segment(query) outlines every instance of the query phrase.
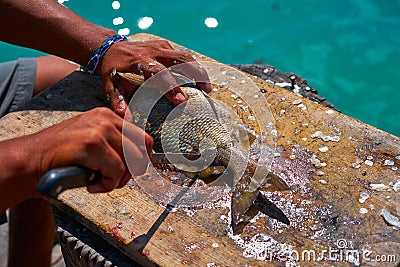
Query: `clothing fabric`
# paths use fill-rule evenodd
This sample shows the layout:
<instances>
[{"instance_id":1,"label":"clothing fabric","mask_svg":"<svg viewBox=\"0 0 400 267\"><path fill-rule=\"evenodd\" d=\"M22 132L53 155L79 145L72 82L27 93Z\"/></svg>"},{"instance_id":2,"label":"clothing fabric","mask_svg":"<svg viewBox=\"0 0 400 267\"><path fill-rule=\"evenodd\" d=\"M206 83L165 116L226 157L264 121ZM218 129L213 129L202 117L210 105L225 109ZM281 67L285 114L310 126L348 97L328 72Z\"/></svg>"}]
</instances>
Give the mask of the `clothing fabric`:
<instances>
[{"instance_id":1,"label":"clothing fabric","mask_svg":"<svg viewBox=\"0 0 400 267\"><path fill-rule=\"evenodd\" d=\"M32 98L35 85L37 64L36 58L21 58L14 61L0 63L0 118L10 112L14 111Z\"/></svg>"},{"instance_id":2,"label":"clothing fabric","mask_svg":"<svg viewBox=\"0 0 400 267\"><path fill-rule=\"evenodd\" d=\"M2 213L0 215L0 225L6 223L7 221L7 217L6 212Z\"/></svg>"},{"instance_id":3,"label":"clothing fabric","mask_svg":"<svg viewBox=\"0 0 400 267\"><path fill-rule=\"evenodd\" d=\"M36 58L21 58L17 60L8 62L0 63L0 117L2 117L8 113L16 110L32 98L33 94L36 77L37 63ZM0 215L0 224L7 222L7 217L5 212Z\"/></svg>"}]
</instances>

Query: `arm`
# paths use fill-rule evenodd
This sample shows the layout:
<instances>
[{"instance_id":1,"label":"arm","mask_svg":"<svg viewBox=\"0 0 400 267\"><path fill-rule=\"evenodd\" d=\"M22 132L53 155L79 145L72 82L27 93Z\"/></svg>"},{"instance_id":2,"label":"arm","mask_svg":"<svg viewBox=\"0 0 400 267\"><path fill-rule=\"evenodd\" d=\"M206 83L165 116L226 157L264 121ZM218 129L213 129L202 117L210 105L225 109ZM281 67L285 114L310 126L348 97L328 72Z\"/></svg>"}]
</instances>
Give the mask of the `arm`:
<instances>
[{"instance_id":1,"label":"arm","mask_svg":"<svg viewBox=\"0 0 400 267\"><path fill-rule=\"evenodd\" d=\"M105 39L115 34L112 30L98 26L84 19L62 5L53 0L37 0L33 1L21 0L0 0L0 24L9 26L0 28L0 38L9 43L32 48L68 59L85 66L93 53ZM196 80L198 86L207 92L211 91L207 73L190 55L174 50L168 42L164 41L132 42L123 41L114 44L103 57L96 69L96 74L101 77L106 94L110 97L112 107L119 115L123 116L127 107L126 103L120 103L120 94L127 99L132 93L133 88L115 87L110 75L113 70L143 74L146 80L158 73L162 85L160 89L167 92L166 96L173 104L179 104L186 100L186 97L167 68L175 64L187 63L181 73Z\"/></svg>"},{"instance_id":2,"label":"arm","mask_svg":"<svg viewBox=\"0 0 400 267\"><path fill-rule=\"evenodd\" d=\"M115 34L112 30L101 27L86 20L64 6L53 0L37 0L33 1L21 0L0 0L0 19L1 25L8 25L0 28L0 38L4 41L21 46L28 47L68 59L82 65L86 65L91 55L100 45L103 40Z\"/></svg>"},{"instance_id":3,"label":"arm","mask_svg":"<svg viewBox=\"0 0 400 267\"><path fill-rule=\"evenodd\" d=\"M0 148L0 213L6 209L28 199L40 197L35 188L38 181L48 170L58 167L75 164L84 166L101 172L102 177L99 183L92 185L88 187L89 192L106 192L125 185L132 175L141 175L147 170L148 158L152 144L152 138L139 128L129 123L123 124L123 120L107 108L97 108L32 135L2 142ZM129 158L137 163L137 168L128 170L124 160L126 153L130 154ZM122 127L124 127L124 135L127 137L122 145Z\"/></svg>"}]
</instances>

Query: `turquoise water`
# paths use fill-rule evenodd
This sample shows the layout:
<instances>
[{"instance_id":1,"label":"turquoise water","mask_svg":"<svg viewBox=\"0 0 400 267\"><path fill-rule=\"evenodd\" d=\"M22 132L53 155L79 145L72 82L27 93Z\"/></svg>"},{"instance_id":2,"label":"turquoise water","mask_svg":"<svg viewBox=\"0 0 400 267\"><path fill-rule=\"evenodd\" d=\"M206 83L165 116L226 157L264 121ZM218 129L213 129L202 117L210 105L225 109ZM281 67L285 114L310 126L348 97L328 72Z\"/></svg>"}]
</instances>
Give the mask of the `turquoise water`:
<instances>
[{"instance_id":1,"label":"turquoise water","mask_svg":"<svg viewBox=\"0 0 400 267\"><path fill-rule=\"evenodd\" d=\"M252 63L256 61L272 65L283 72L290 71L299 74L340 110L348 115L396 135L400 135L399 113L400 95L400 0L354 0L326 1L313 0L259 1L251 0L213 1L209 0L197 1L145 1L119 0L120 8L114 9L111 1L85 0L69 0L64 4L92 22L127 33L145 32L160 35L225 63ZM0 60L4 61L23 56L34 56L39 54L31 50L17 48L0 43L1 53ZM139 29L138 20L144 17L151 17L154 22L146 29ZM211 28L206 26L205 21L206 17L215 18L218 23L217 27ZM113 18L123 17L123 24L113 25Z\"/></svg>"}]
</instances>

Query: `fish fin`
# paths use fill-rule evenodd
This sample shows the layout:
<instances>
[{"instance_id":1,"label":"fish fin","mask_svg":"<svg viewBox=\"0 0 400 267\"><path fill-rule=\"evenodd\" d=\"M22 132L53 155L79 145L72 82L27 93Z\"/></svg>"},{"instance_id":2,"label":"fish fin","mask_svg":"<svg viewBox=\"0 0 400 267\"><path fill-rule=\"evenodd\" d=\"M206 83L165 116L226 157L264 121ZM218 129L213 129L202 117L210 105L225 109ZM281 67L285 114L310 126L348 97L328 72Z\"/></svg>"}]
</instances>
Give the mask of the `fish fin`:
<instances>
[{"instance_id":1,"label":"fish fin","mask_svg":"<svg viewBox=\"0 0 400 267\"><path fill-rule=\"evenodd\" d=\"M258 214L259 210L257 206L253 205L243 214L241 221L236 224L234 223L232 223L232 229L234 234L241 234L246 226L254 217L254 216Z\"/></svg>"},{"instance_id":2,"label":"fish fin","mask_svg":"<svg viewBox=\"0 0 400 267\"><path fill-rule=\"evenodd\" d=\"M246 213L254 203L260 193L260 189L259 184L251 177L246 176L239 181L235 186L232 197L231 210L232 224L233 229L240 224L238 223L244 222ZM269 171L262 187L263 190L266 189L266 191L285 191L290 189L286 182L281 178L273 172Z\"/></svg>"},{"instance_id":3,"label":"fish fin","mask_svg":"<svg viewBox=\"0 0 400 267\"><path fill-rule=\"evenodd\" d=\"M231 207L232 226L234 227L238 225L239 223L244 221L246 212L247 212L254 203L259 193L259 189L254 191L242 192L241 193L233 192Z\"/></svg>"},{"instance_id":4,"label":"fish fin","mask_svg":"<svg viewBox=\"0 0 400 267\"><path fill-rule=\"evenodd\" d=\"M259 211L266 215L283 223L290 226L290 221L284 213L274 203L267 199L267 197L257 191L243 193L239 196L233 197L232 202L231 212L232 220L232 228L234 234L238 234L242 232L244 228L247 224Z\"/></svg>"},{"instance_id":5,"label":"fish fin","mask_svg":"<svg viewBox=\"0 0 400 267\"><path fill-rule=\"evenodd\" d=\"M290 188L284 180L276 174L271 171L270 170L267 176L266 182L261 186L262 190L263 191L270 192L281 191L285 191L290 190Z\"/></svg>"},{"instance_id":6,"label":"fish fin","mask_svg":"<svg viewBox=\"0 0 400 267\"><path fill-rule=\"evenodd\" d=\"M266 215L283 223L290 226L290 222L286 215L285 215L281 209L280 209L264 195L261 192L257 197L257 198L254 202L254 206L256 206L260 212L264 213Z\"/></svg>"}]
</instances>

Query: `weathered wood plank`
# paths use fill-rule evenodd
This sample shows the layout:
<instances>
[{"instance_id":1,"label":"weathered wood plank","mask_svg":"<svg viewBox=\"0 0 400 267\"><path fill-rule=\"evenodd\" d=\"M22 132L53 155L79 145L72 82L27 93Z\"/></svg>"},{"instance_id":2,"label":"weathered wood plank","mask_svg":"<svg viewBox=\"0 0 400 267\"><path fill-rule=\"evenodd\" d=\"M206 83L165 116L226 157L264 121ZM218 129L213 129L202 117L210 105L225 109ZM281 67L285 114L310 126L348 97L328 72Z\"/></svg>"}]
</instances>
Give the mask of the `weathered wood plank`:
<instances>
[{"instance_id":1,"label":"weathered wood plank","mask_svg":"<svg viewBox=\"0 0 400 267\"><path fill-rule=\"evenodd\" d=\"M377 255L396 256L396 262L387 262L388 266L394 266L400 262L400 232L382 218L381 211L385 209L398 216L400 193L396 184L400 179L400 139L396 137L270 84L249 75L249 77L259 87L268 101L251 107L254 111L263 112L267 116L258 118L261 125L269 125L262 131L267 131L276 147L272 169L287 181L291 188L291 192L265 192L271 201L288 216L291 222L289 227L260 213L244 228L242 235L232 236L229 229L229 207L170 211L146 194L128 186L107 194L90 195L83 189L76 189L64 193L53 204L68 213L126 254L145 265L173 266L178 265L209 266L260 266L269 263L279 265L283 262L297 264L296 256L298 252L300 263L308 260L301 257L303 252L315 251L314 264L330 265L335 261L322 251L330 251L343 265L350 260L344 257L353 250L359 253L361 263L374 265L378 262L370 262ZM2 139L38 130L77 113L54 113L54 117L47 112L41 117L39 113L26 112L10 115L2 121L0 128ZM230 87L241 83L240 79L233 79L216 67L209 72L211 79L226 80ZM211 93L217 98L221 99L229 106L237 105L237 99L230 97L230 93L218 87L218 91ZM196 55L197 60L213 61L204 56L174 44L177 49ZM133 41L159 38L151 35L140 34L132 37ZM252 123L245 112L241 116L248 123ZM244 95L248 88L242 84ZM363 257L362 253L371 251L368 255ZM292 254L291 258L283 253ZM258 260L247 256L256 256Z\"/></svg>"}]
</instances>

